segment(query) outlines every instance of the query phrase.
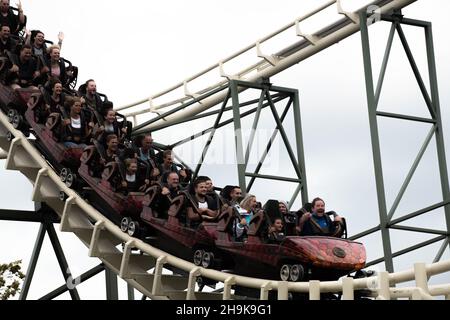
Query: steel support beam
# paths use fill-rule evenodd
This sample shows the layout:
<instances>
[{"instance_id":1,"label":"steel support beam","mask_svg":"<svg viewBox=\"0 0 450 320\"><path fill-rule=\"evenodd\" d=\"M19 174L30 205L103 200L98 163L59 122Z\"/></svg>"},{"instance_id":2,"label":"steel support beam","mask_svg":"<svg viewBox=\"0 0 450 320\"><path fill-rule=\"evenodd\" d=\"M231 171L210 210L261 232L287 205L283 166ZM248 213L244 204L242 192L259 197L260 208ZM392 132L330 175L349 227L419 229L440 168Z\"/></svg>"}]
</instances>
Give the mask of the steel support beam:
<instances>
[{"instance_id":1,"label":"steel support beam","mask_svg":"<svg viewBox=\"0 0 450 320\"><path fill-rule=\"evenodd\" d=\"M388 214L388 221L390 221L394 215L402 198L408 187L422 159L423 155L424 155L433 136L435 133L437 127L433 126L426 138L407 176L396 198L393 203L390 211Z\"/></svg>"},{"instance_id":2,"label":"steel support beam","mask_svg":"<svg viewBox=\"0 0 450 320\"><path fill-rule=\"evenodd\" d=\"M415 232L440 235L447 238L436 257L438 261L443 254L444 248L450 244L450 188L446 158L438 88L437 75L432 30L432 26L430 22L404 18L399 10L390 16L383 15L381 20L393 22L390 32L375 95L373 91L372 64L370 52L370 46L366 14L361 12L361 32L368 104L375 169L380 216L384 252L385 257L386 269L392 272L387 265L392 263L392 258L431 243L438 238L392 254L390 247L389 228ZM390 211L386 214L386 203L378 131L377 116L424 123L428 123L433 125L424 142L414 162L403 183ZM378 104L392 46L395 29L398 34L404 50L431 117L427 118L377 111ZM392 220L403 196L433 137L435 136L443 201L439 203ZM421 75L415 59L402 28L404 24L424 29L427 55L427 59L431 93L429 93ZM441 207L444 207L446 222L446 231L403 226L399 226L398 224ZM379 258L376 262L381 262Z\"/></svg>"},{"instance_id":3,"label":"steel support beam","mask_svg":"<svg viewBox=\"0 0 450 320\"><path fill-rule=\"evenodd\" d=\"M264 162L279 132L279 130L278 125L273 132L271 137L268 142L264 152L259 161L254 174L259 174L260 169L261 169ZM282 123L283 123L286 117L292 102L293 101L290 101L283 112L280 118L281 122ZM254 183L256 178L254 176L249 182L248 187L248 191L250 191Z\"/></svg>"},{"instance_id":4,"label":"steel support beam","mask_svg":"<svg viewBox=\"0 0 450 320\"><path fill-rule=\"evenodd\" d=\"M250 155L253 145L256 134L256 132L258 125L260 119L261 113L265 99L266 93L267 93L266 89L262 89L258 105L252 127L248 143L246 150L245 159L245 169L247 168Z\"/></svg>"},{"instance_id":5,"label":"steel support beam","mask_svg":"<svg viewBox=\"0 0 450 320\"><path fill-rule=\"evenodd\" d=\"M135 300L134 288L129 284L127 284L127 292L128 300Z\"/></svg>"},{"instance_id":6,"label":"steel support beam","mask_svg":"<svg viewBox=\"0 0 450 320\"><path fill-rule=\"evenodd\" d=\"M378 107L379 100L381 95L381 92L387 68L392 47L394 37L396 28L396 23L392 24L391 30L389 35L385 53L382 64L381 70L380 72L375 95L375 102Z\"/></svg>"},{"instance_id":7,"label":"steel support beam","mask_svg":"<svg viewBox=\"0 0 450 320\"><path fill-rule=\"evenodd\" d=\"M77 278L80 284L88 280L98 274L104 270L104 264L100 264L95 267L89 270L81 275ZM69 290L66 284L65 284L47 294L39 299L40 300L52 300L61 295Z\"/></svg>"},{"instance_id":8,"label":"steel support beam","mask_svg":"<svg viewBox=\"0 0 450 320\"><path fill-rule=\"evenodd\" d=\"M119 300L118 290L118 286L117 275L111 271L108 267L105 267L105 271L106 291L106 299L109 300Z\"/></svg>"},{"instance_id":9,"label":"steel support beam","mask_svg":"<svg viewBox=\"0 0 450 320\"><path fill-rule=\"evenodd\" d=\"M239 185L243 193L247 193L246 179L245 174L246 165L245 164L245 158L243 140L241 119L240 115L239 100L239 95L238 86L236 81L230 81L230 91L232 100L233 112L234 134L236 155L236 159Z\"/></svg>"},{"instance_id":10,"label":"steel support beam","mask_svg":"<svg viewBox=\"0 0 450 320\"><path fill-rule=\"evenodd\" d=\"M446 236L441 236L422 242L418 244L399 251L394 253L393 252L393 257L397 257L411 252L417 250L435 243L443 240L446 239ZM380 258L367 263L366 262L366 267L370 267L386 260L384 258Z\"/></svg>"},{"instance_id":11,"label":"steel support beam","mask_svg":"<svg viewBox=\"0 0 450 320\"><path fill-rule=\"evenodd\" d=\"M373 78L372 65L369 35L367 23L367 13L360 13L361 34L364 64L366 88L370 127L372 146L374 169L376 183L378 203L381 232L384 252L386 270L391 273L394 272L393 258L390 237L390 233L388 227L388 215L386 201L384 182L381 156L377 117L377 106L375 96Z\"/></svg>"},{"instance_id":12,"label":"steel support beam","mask_svg":"<svg viewBox=\"0 0 450 320\"><path fill-rule=\"evenodd\" d=\"M446 240L444 240L434 260L433 259L433 263L436 263L440 261L445 251L448 247L449 243L447 238Z\"/></svg>"},{"instance_id":13,"label":"steel support beam","mask_svg":"<svg viewBox=\"0 0 450 320\"><path fill-rule=\"evenodd\" d=\"M210 135L207 141L205 146L198 164L197 165L193 178L194 181L198 175L199 171L200 171L210 146L214 138L216 132L219 127L224 111L228 102L230 98L231 92L229 91L226 98L223 103L219 113L216 119L213 127L210 133Z\"/></svg>"},{"instance_id":14,"label":"steel support beam","mask_svg":"<svg viewBox=\"0 0 450 320\"><path fill-rule=\"evenodd\" d=\"M66 259L61 245L55 230L53 224L49 223L45 223L47 232L52 245L62 273L68 286L73 280L73 278L71 273ZM80 300L80 297L76 288L77 287L73 287L75 288L69 289L69 293L73 301L74 300Z\"/></svg>"},{"instance_id":15,"label":"steel support beam","mask_svg":"<svg viewBox=\"0 0 450 320\"><path fill-rule=\"evenodd\" d=\"M26 274L22 288L20 293L19 300L26 300L28 295L29 290L34 274L37 263L42 246L45 235L46 230L45 225L41 223L35 243L31 257Z\"/></svg>"},{"instance_id":16,"label":"steel support beam","mask_svg":"<svg viewBox=\"0 0 450 320\"><path fill-rule=\"evenodd\" d=\"M450 191L448 171L445 151L444 136L440 104L437 75L437 71L435 57L433 37L432 27L431 23L425 26L425 33L427 52L428 65L430 82L431 94L434 111L436 115L437 126L436 135L436 141L440 175L443 201L448 203L444 207L447 229L450 233L450 206L448 202L450 199ZM450 236L447 240L450 246Z\"/></svg>"},{"instance_id":17,"label":"steel support beam","mask_svg":"<svg viewBox=\"0 0 450 320\"><path fill-rule=\"evenodd\" d=\"M297 162L300 170L302 183L300 192L301 190L302 204L309 202L308 195L308 189L306 175L306 169L304 152L302 123L301 119L300 104L299 93L296 89L293 95L293 107L294 117L295 133L297 152ZM298 195L298 191L296 191L297 194L291 200L290 206L292 205Z\"/></svg>"},{"instance_id":18,"label":"steel support beam","mask_svg":"<svg viewBox=\"0 0 450 320\"><path fill-rule=\"evenodd\" d=\"M172 149L183 144L190 142L207 134L211 132L214 128L215 127L211 127L209 128L204 130L186 138L179 141L168 146L166 149ZM253 114L257 111L257 107L250 110L242 113L241 113L240 117L242 119L249 116ZM235 119L231 118L224 121L218 125L217 129L218 129L233 123L234 120ZM273 96L278 98L274 98L274 103L276 103L285 99L286 99L286 96L275 95ZM269 103L265 103L262 108L266 108L269 107ZM239 106L242 107L248 103L243 103ZM219 110L218 110L217 114L221 111Z\"/></svg>"},{"instance_id":19,"label":"steel support beam","mask_svg":"<svg viewBox=\"0 0 450 320\"><path fill-rule=\"evenodd\" d=\"M34 211L16 210L8 210L0 209L0 220L4 221L27 222L41 223L44 222L44 217L42 213ZM51 223L59 223L60 219L57 215L53 215L50 217L46 217L46 219L50 219Z\"/></svg>"}]
</instances>

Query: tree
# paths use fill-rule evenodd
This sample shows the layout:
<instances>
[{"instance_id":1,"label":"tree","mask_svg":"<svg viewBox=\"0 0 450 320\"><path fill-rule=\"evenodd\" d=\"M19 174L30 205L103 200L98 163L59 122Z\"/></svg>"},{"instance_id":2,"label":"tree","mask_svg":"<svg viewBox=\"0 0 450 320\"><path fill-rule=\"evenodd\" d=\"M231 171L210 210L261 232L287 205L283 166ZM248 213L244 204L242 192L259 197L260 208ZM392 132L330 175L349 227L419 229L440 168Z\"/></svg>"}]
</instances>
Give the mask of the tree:
<instances>
[{"instance_id":1,"label":"tree","mask_svg":"<svg viewBox=\"0 0 450 320\"><path fill-rule=\"evenodd\" d=\"M22 261L17 261L7 264L0 264L0 300L7 300L11 297L13 297L20 291L19 287L22 281L25 276L21 271L21 265Z\"/></svg>"}]
</instances>

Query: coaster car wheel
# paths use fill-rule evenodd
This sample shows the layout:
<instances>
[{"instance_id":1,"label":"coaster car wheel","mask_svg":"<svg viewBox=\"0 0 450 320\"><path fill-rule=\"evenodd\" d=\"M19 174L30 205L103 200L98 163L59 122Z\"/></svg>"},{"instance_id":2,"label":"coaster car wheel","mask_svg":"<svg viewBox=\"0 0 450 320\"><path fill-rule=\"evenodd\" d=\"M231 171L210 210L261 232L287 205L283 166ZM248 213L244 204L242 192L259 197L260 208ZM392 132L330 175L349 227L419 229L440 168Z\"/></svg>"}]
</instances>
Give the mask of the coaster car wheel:
<instances>
[{"instance_id":1,"label":"coaster car wheel","mask_svg":"<svg viewBox=\"0 0 450 320\"><path fill-rule=\"evenodd\" d=\"M129 225L131 221L132 220L128 217L123 217L125 218L122 218L120 226L122 232L126 233L127 232L128 232Z\"/></svg>"},{"instance_id":2,"label":"coaster car wheel","mask_svg":"<svg viewBox=\"0 0 450 320\"><path fill-rule=\"evenodd\" d=\"M7 116L8 116L8 121L9 123L13 123L13 120L18 113L16 109L9 109Z\"/></svg>"},{"instance_id":3,"label":"coaster car wheel","mask_svg":"<svg viewBox=\"0 0 450 320\"><path fill-rule=\"evenodd\" d=\"M299 264L295 264L291 266L290 271L290 281L295 282L303 280L305 273L303 266Z\"/></svg>"},{"instance_id":4,"label":"coaster car wheel","mask_svg":"<svg viewBox=\"0 0 450 320\"><path fill-rule=\"evenodd\" d=\"M198 249L194 252L193 259L193 261L196 266L200 266L202 265L202 261L204 253L204 250Z\"/></svg>"},{"instance_id":5,"label":"coaster car wheel","mask_svg":"<svg viewBox=\"0 0 450 320\"><path fill-rule=\"evenodd\" d=\"M283 264L280 268L280 279L283 281L289 281L290 277L291 269L291 265L287 264Z\"/></svg>"},{"instance_id":6,"label":"coaster car wheel","mask_svg":"<svg viewBox=\"0 0 450 320\"><path fill-rule=\"evenodd\" d=\"M72 188L76 185L77 177L74 173L71 172L67 175L65 183L68 188Z\"/></svg>"},{"instance_id":7,"label":"coaster car wheel","mask_svg":"<svg viewBox=\"0 0 450 320\"><path fill-rule=\"evenodd\" d=\"M8 142L10 142L15 138L13 134L11 133L13 132L8 132L6 136Z\"/></svg>"},{"instance_id":8,"label":"coaster car wheel","mask_svg":"<svg viewBox=\"0 0 450 320\"><path fill-rule=\"evenodd\" d=\"M138 237L140 232L140 226L138 222L136 221L130 221L128 225L128 230L127 232L129 236L134 237Z\"/></svg>"},{"instance_id":9,"label":"coaster car wheel","mask_svg":"<svg viewBox=\"0 0 450 320\"><path fill-rule=\"evenodd\" d=\"M67 177L71 171L69 168L63 167L65 168L61 169L60 176L61 181L65 183L67 179Z\"/></svg>"},{"instance_id":10,"label":"coaster car wheel","mask_svg":"<svg viewBox=\"0 0 450 320\"><path fill-rule=\"evenodd\" d=\"M212 268L214 264L214 254L211 252L205 251L202 257L202 267L207 268Z\"/></svg>"}]
</instances>

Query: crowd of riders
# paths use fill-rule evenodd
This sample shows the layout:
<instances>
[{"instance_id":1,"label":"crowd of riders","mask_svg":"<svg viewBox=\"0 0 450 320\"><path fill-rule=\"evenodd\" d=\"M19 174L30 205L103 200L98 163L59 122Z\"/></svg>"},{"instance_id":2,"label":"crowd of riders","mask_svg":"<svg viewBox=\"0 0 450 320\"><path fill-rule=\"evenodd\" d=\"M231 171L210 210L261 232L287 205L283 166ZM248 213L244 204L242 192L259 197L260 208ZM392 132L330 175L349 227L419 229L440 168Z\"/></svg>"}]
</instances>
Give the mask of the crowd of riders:
<instances>
[{"instance_id":1,"label":"crowd of riders","mask_svg":"<svg viewBox=\"0 0 450 320\"><path fill-rule=\"evenodd\" d=\"M111 181L114 191L126 194L147 191L151 185L159 184L160 188L153 205L162 217L166 217L173 199L180 195L188 196L190 204L184 214L182 221L193 228L203 221L218 222L222 213L231 208L233 215L233 223L230 231L235 241L246 241L253 215L264 213L267 223L265 236L268 241L280 242L285 236L298 235L337 235L338 224L342 223L342 218L335 215L334 224L325 210L325 202L319 198L314 199L312 203L296 212L290 212L288 204L284 201L269 202L263 207L251 193L244 196L239 186L227 186L221 189L215 188L212 180L205 176L196 177L193 182L191 170L174 162L174 153L170 150L156 150L150 133L131 140L131 124L113 110L113 104L103 95L97 92L96 82L92 78L80 86L78 90L74 90L77 76L77 68L60 56L64 34L60 32L56 46L46 39L44 33L38 30L30 31L26 27L26 17L19 2L17 9L10 6L9 0L1 0L0 15L0 56L3 66L1 78L2 83L14 89L25 88L40 90L44 101L35 112L36 122L51 128L57 141L68 149L75 148L83 149L90 145L95 147L95 155L89 163L89 172L94 177L101 178L106 166L111 163L116 163L118 168L116 176Z\"/></svg>"}]
</instances>

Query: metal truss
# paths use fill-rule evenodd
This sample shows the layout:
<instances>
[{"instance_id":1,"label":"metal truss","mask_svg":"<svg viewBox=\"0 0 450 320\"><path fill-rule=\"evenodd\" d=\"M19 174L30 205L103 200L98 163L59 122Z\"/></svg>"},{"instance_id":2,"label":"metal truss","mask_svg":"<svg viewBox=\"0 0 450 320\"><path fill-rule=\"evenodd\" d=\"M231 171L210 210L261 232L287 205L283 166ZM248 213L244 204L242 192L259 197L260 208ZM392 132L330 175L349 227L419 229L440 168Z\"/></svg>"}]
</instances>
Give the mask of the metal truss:
<instances>
[{"instance_id":1,"label":"metal truss","mask_svg":"<svg viewBox=\"0 0 450 320\"><path fill-rule=\"evenodd\" d=\"M235 141L236 163L239 185L244 193L249 193L254 185L256 179L274 180L298 184L289 202L290 207L301 193L302 203L308 202L307 180L306 176L299 97L298 90L294 89L274 86L266 79L260 83L253 83L237 80L231 80L228 87L223 87L219 90L228 90L220 109L197 115L177 122L176 125L202 119L206 117L217 115L213 125L207 129L166 146L157 145L165 149L173 149L187 143L192 143L198 138L209 135L200 159L194 170L194 179L199 175L210 147L214 140L217 130L229 125L234 125L234 137L229 136L229 141ZM287 177L259 174L278 134L280 134L283 143L288 153L290 161L295 172L295 177ZM248 172L249 159L254 145L261 114L265 108L271 111L276 126L258 163L254 172ZM295 150L287 134L283 123L292 108L295 128ZM133 136L147 132L144 128L154 122L167 117L181 109L190 106L187 105L174 109L136 127ZM246 148L244 148L241 119L245 118L254 114L254 119ZM240 93L248 89L258 90L261 96L257 99L241 102ZM205 95L196 98L192 103L199 102L218 92L216 90ZM275 104L280 104L286 103L280 115ZM224 113L232 110L233 116L225 120ZM242 112L243 107L252 107L249 111ZM153 131L158 131L170 127L166 126ZM250 178L248 184L246 178ZM231 99L231 106L228 105ZM173 124L169 126L173 128Z\"/></svg>"},{"instance_id":2,"label":"metal truss","mask_svg":"<svg viewBox=\"0 0 450 320\"><path fill-rule=\"evenodd\" d=\"M70 271L65 255L53 224L61 222L57 214L45 204L35 203L36 211L0 210L0 220L5 221L41 223L26 274L19 298L26 301L34 275L35 270L40 254L45 235L47 233L55 253L57 260L66 283L38 299L40 300L50 300L54 299L68 291L72 300L81 300L76 286L88 280L105 270L106 295L108 300L118 300L118 291L117 276L112 272L102 263L89 270L77 277L73 277ZM128 286L128 298L134 301L134 291L132 287Z\"/></svg>"},{"instance_id":3,"label":"metal truss","mask_svg":"<svg viewBox=\"0 0 450 320\"><path fill-rule=\"evenodd\" d=\"M404 18L399 10L392 15L382 15L381 20L392 23L378 82L375 87L373 77L367 13L360 13L362 44L368 107L372 146L378 201L380 225L355 236L351 239L358 239L376 232L381 231L384 253L384 257L368 262L368 266L377 264L384 261L387 272L394 272L393 258L443 240L442 245L436 255L435 262L439 261L449 244L450 234L450 192L444 144L444 139L439 97L437 75L433 41L432 26L430 22ZM395 199L391 208L387 207L380 148L378 121L379 116L414 122L429 123L432 127L424 142ZM395 34L397 32L426 104L430 116L426 118L416 117L408 115L383 112L378 111L378 105ZM393 217L433 137L436 141L440 177L442 193L442 201L395 219ZM402 24L424 29L427 54L428 69L431 92L428 92L403 30ZM390 236L390 229L402 230L437 235L432 239L397 252L392 252ZM430 212L439 208L444 208L446 221L445 230L435 230L398 225L401 223Z\"/></svg>"}]
</instances>

